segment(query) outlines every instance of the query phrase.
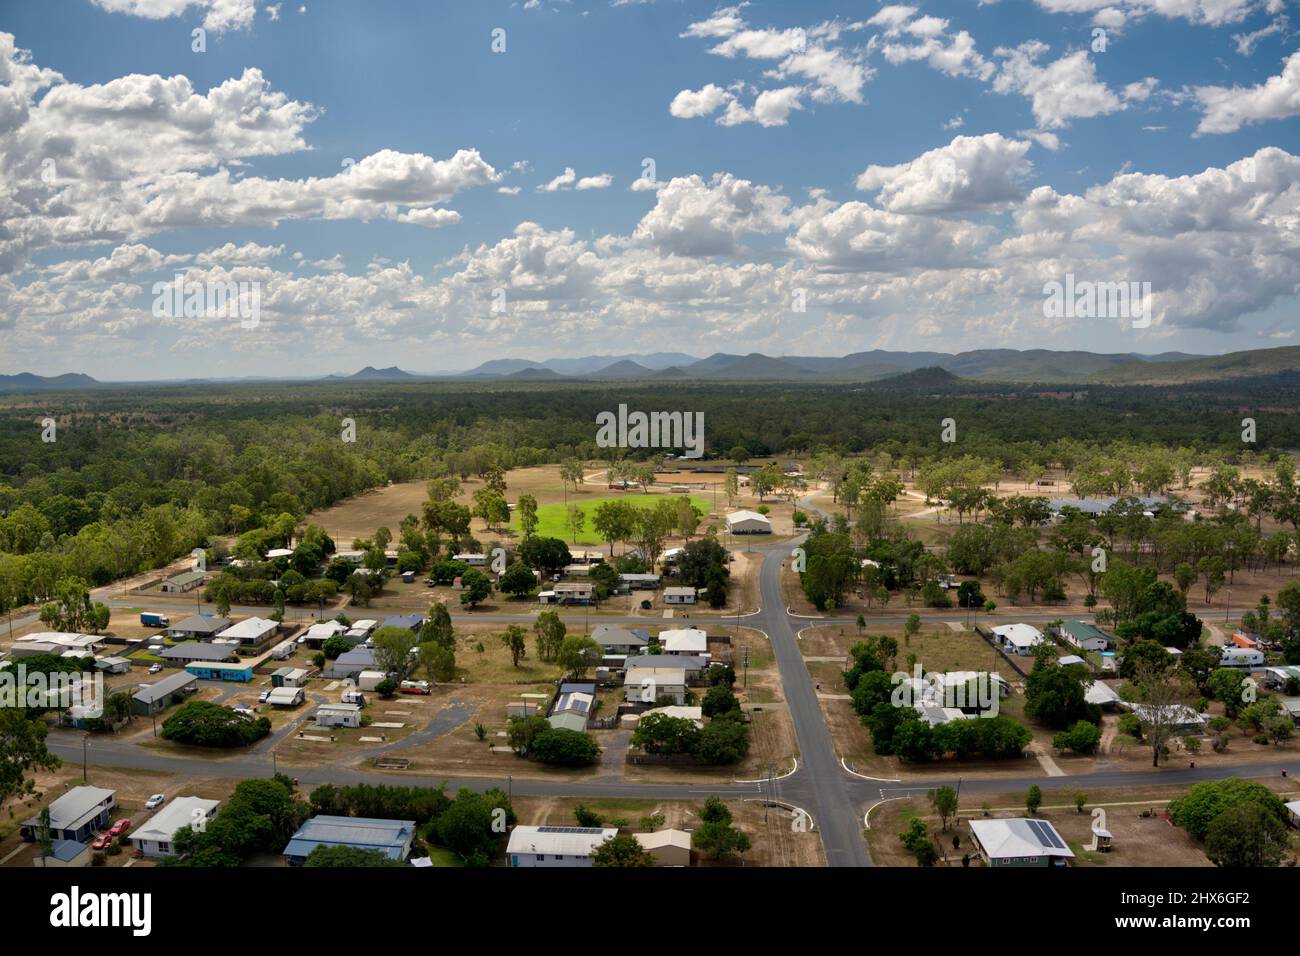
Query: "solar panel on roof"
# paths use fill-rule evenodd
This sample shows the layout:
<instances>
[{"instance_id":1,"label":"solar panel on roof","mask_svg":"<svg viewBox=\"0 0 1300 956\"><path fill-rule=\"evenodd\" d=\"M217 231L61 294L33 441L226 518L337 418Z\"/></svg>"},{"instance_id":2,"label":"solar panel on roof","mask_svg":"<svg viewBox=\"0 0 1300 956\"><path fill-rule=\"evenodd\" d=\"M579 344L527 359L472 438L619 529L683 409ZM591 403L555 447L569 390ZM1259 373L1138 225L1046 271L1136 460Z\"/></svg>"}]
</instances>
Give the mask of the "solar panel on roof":
<instances>
[{"instance_id":1,"label":"solar panel on roof","mask_svg":"<svg viewBox=\"0 0 1300 956\"><path fill-rule=\"evenodd\" d=\"M1032 820L1027 822L1038 836L1041 843L1045 846L1061 849L1065 849L1065 845L1059 838L1052 827L1044 821Z\"/></svg>"}]
</instances>

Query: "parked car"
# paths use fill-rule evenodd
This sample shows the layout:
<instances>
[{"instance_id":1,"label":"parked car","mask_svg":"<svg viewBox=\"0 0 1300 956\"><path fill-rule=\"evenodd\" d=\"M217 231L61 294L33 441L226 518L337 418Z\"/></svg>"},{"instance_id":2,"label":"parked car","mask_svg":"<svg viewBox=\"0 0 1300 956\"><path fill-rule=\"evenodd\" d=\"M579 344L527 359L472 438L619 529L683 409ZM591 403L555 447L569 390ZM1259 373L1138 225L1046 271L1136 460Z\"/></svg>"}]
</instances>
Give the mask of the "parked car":
<instances>
[{"instance_id":1,"label":"parked car","mask_svg":"<svg viewBox=\"0 0 1300 956\"><path fill-rule=\"evenodd\" d=\"M161 793L156 793L158 794L151 795L145 803L143 807L147 810L155 809L165 801L165 795Z\"/></svg>"},{"instance_id":2,"label":"parked car","mask_svg":"<svg viewBox=\"0 0 1300 956\"><path fill-rule=\"evenodd\" d=\"M266 703L269 698L271 691L269 690L265 690L260 693L258 700L259 704Z\"/></svg>"},{"instance_id":3,"label":"parked car","mask_svg":"<svg viewBox=\"0 0 1300 956\"><path fill-rule=\"evenodd\" d=\"M131 828L132 822L129 818L123 818L114 822L109 831L108 835L111 837L117 837L126 833Z\"/></svg>"},{"instance_id":4,"label":"parked car","mask_svg":"<svg viewBox=\"0 0 1300 956\"><path fill-rule=\"evenodd\" d=\"M148 672L150 674L155 674L160 673L163 669L162 663L155 663L149 667Z\"/></svg>"},{"instance_id":5,"label":"parked car","mask_svg":"<svg viewBox=\"0 0 1300 956\"><path fill-rule=\"evenodd\" d=\"M427 695L431 693L431 685L426 681L420 681L402 681L399 688L401 693L408 694L412 694Z\"/></svg>"},{"instance_id":6,"label":"parked car","mask_svg":"<svg viewBox=\"0 0 1300 956\"><path fill-rule=\"evenodd\" d=\"M105 850L111 845L113 838L107 834L102 834L91 843L91 849L99 851Z\"/></svg>"}]
</instances>

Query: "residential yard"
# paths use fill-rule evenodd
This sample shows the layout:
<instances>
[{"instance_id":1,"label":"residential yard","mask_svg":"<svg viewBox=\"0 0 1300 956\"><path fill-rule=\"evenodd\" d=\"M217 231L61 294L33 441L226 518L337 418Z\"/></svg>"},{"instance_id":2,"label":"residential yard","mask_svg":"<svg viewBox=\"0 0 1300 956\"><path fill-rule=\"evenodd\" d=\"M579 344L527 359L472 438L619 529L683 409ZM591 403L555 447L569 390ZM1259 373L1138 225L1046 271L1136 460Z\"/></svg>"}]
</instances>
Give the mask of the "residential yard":
<instances>
[{"instance_id":1,"label":"residential yard","mask_svg":"<svg viewBox=\"0 0 1300 956\"><path fill-rule=\"evenodd\" d=\"M448 702L446 693L429 695L399 695L388 701L369 693L362 712L367 724L359 728L317 728L313 720L304 720L275 746L277 763L290 766L318 765L323 762L334 762L346 765L354 763L372 752L392 748L418 736L441 714ZM312 707L312 693L334 702L340 698L343 684L337 681L313 681L310 685L308 702L286 714L283 723L273 726L273 734L285 724L302 718ZM378 724L401 724L401 727L383 727Z\"/></svg>"},{"instance_id":2,"label":"residential yard","mask_svg":"<svg viewBox=\"0 0 1300 956\"><path fill-rule=\"evenodd\" d=\"M168 800L182 794L222 800L228 799L237 781L220 778L200 778L184 782L172 774L122 768L102 768L91 765L87 771L86 784L116 789L117 808L112 812L112 819L129 818L136 828L157 812L144 810L144 804L153 793L163 793ZM31 868L37 851L34 845L23 842L18 832L21 823L39 813L40 809L69 789L83 784L82 769L79 763L66 762L53 772L40 772L33 775L37 793L25 799L11 801L0 810L0 867ZM114 856L103 855L103 866L156 866L153 860L132 860L128 850Z\"/></svg>"},{"instance_id":3,"label":"residential yard","mask_svg":"<svg viewBox=\"0 0 1300 956\"><path fill-rule=\"evenodd\" d=\"M670 828L691 830L698 827L703 801L661 801L644 799L611 799L585 800L567 798L515 797L513 805L521 825L576 826L574 811L579 804L600 815L604 826L618 826L622 832L647 832L650 828L642 826L643 818L660 813L665 820L656 829ZM733 815L733 825L750 836L752 847L742 858L715 863L693 854L692 865L715 866L727 865L764 866L825 866L825 858L819 834L814 831L796 832L789 813L778 808L766 808L756 801L728 800L727 804Z\"/></svg>"},{"instance_id":4,"label":"residential yard","mask_svg":"<svg viewBox=\"0 0 1300 956\"><path fill-rule=\"evenodd\" d=\"M1075 854L1074 866L1145 867L1211 867L1200 845L1166 818L1167 802L1186 793L1187 787L1151 787L1130 789L1116 788L1089 793L1084 813L1076 811L1072 792L1047 791L1037 816L1052 823ZM1026 816L1023 792L962 797L958 819L945 834L924 793L877 804L870 812L867 839L877 866L916 866L914 858L902 846L898 836L915 816L926 822L941 858L940 866L960 866L963 855L970 854L972 865L982 866L971 838L968 820L982 817L1005 818ZM1095 806L1105 809L1105 827L1113 834L1112 849L1105 853L1084 851L1084 847L1091 842L1092 810ZM1294 784L1280 779L1260 781L1288 801L1300 796ZM1300 845L1300 838L1292 834L1293 854ZM952 836L960 837L960 845L954 849Z\"/></svg>"},{"instance_id":5,"label":"residential yard","mask_svg":"<svg viewBox=\"0 0 1300 956\"><path fill-rule=\"evenodd\" d=\"M748 756L737 765L718 767L639 765L627 764L624 776L629 780L663 782L690 780L721 781L761 779L772 769L778 775L793 767L798 750L794 728L785 704L779 672L767 636L754 629L744 628L737 634L730 628L733 637L732 654L737 680L733 690L750 716L750 747ZM708 688L693 688L697 702ZM746 649L749 657L748 681L743 664Z\"/></svg>"},{"instance_id":6,"label":"residential yard","mask_svg":"<svg viewBox=\"0 0 1300 956\"><path fill-rule=\"evenodd\" d=\"M1027 761L1036 768L1033 756L1007 761L940 761L903 764L897 757L876 755L869 734L848 699L842 672L848 667L849 648L861 637L854 626L810 626L799 633L800 645L817 690L836 751L853 771L867 776L894 779L905 773L909 777L950 776L957 767L964 776L1024 775ZM962 670L987 671L992 668L1012 685L1012 695L999 700L999 713L1029 726L1035 737L1028 750L1051 755L1067 774L1091 772L1098 758L1055 755L1051 747L1053 732L1028 723L1023 716L1023 687L1020 677L979 637L972 631L956 631L944 624L928 624L908 642L900 625L868 625L861 634L882 634L896 638L899 645L895 668L912 675L912 665L920 664L925 672ZM834 660L807 660L811 658L830 658Z\"/></svg>"}]
</instances>

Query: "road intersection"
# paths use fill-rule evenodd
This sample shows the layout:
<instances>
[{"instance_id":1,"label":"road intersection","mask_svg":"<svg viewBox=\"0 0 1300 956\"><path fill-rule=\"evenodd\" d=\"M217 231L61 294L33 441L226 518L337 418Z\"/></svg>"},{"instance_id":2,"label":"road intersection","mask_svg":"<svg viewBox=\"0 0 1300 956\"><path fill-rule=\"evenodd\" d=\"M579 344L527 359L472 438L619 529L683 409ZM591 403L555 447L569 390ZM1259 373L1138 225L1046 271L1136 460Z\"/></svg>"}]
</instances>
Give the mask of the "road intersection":
<instances>
[{"instance_id":1,"label":"road intersection","mask_svg":"<svg viewBox=\"0 0 1300 956\"><path fill-rule=\"evenodd\" d=\"M764 632L770 639L800 752L796 769L772 781L674 784L644 783L598 777L580 782L522 777L510 779L512 794L528 796L669 799L700 799L711 794L734 799L770 799L805 812L820 836L829 866L871 866L871 859L864 835L864 816L872 805L890 797L955 783L957 779L875 780L850 772L838 757L798 641L798 633L810 620L790 613L783 601L781 575L795 541L766 546L760 572L761 610L740 617L744 626ZM1001 776L962 780L962 793L1016 793L1035 783L1045 790L1096 791L1107 788L1183 785L1229 776L1261 776L1281 774L1285 760L1246 765L1135 771L1110 770L1083 775L1049 777L1041 773L1014 777ZM204 761L158 753L126 741L95 737L85 757L91 765L172 773L186 777L244 778L268 775L273 769L272 742L264 741L239 755ZM508 784L498 777L424 778L407 773L363 773L370 783L463 787L479 790ZM324 765L292 768L302 785L355 783L361 774L356 768ZM60 732L51 736L49 749L73 765L83 759L82 739ZM625 623L645 623L645 618L626 618ZM440 722L441 733L454 729L446 722ZM793 826L805 819L795 813Z\"/></svg>"}]
</instances>

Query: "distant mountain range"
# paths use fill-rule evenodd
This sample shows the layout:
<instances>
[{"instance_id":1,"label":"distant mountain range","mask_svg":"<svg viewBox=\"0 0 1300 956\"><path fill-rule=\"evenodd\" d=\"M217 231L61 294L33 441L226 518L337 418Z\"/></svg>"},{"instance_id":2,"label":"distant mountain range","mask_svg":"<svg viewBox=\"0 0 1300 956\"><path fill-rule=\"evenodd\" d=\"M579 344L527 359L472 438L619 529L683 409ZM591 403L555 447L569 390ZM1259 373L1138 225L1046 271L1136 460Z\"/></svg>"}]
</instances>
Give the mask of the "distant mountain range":
<instances>
[{"instance_id":1,"label":"distant mountain range","mask_svg":"<svg viewBox=\"0 0 1300 956\"><path fill-rule=\"evenodd\" d=\"M672 356L661 352L653 356L624 356L600 366L604 356L576 359L533 361L518 359L493 360L463 374L468 378L519 378L531 368L539 379L548 371L559 377L593 380L808 381L866 382L891 378L924 369L940 369L957 378L989 382L1062 385L1113 382L1126 384L1182 382L1266 374L1300 368L1300 356L1291 349L1258 350L1208 358L1174 351L1147 356L1135 353L1103 354L1081 351L986 349L958 353L869 351L838 357L716 353L703 359L675 356L679 360L664 364Z\"/></svg>"},{"instance_id":2,"label":"distant mountain range","mask_svg":"<svg viewBox=\"0 0 1300 956\"><path fill-rule=\"evenodd\" d=\"M97 386L101 383L87 375L76 373L69 373L48 377L25 372L11 375L0 375L0 393L10 392L58 391L79 389Z\"/></svg>"},{"instance_id":3,"label":"distant mountain range","mask_svg":"<svg viewBox=\"0 0 1300 956\"><path fill-rule=\"evenodd\" d=\"M350 375L332 375L316 381L339 382L494 381L513 382L607 381L690 382L728 381L873 382L921 372L905 380L915 386L959 380L1064 386L1089 384L1160 385L1223 381L1300 372L1300 345L1206 356L1177 352L1143 355L1135 353L1104 354L1081 351L986 349L956 353L865 351L839 357L717 353L701 359L682 353L662 352L643 355L607 355L537 361L511 358L490 360L466 372L416 373L395 367L379 368L368 366ZM126 383L101 383L88 376L72 373L50 377L24 373L0 376L0 393L70 390Z\"/></svg>"}]
</instances>

